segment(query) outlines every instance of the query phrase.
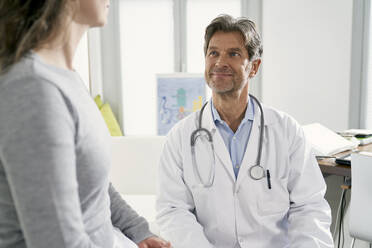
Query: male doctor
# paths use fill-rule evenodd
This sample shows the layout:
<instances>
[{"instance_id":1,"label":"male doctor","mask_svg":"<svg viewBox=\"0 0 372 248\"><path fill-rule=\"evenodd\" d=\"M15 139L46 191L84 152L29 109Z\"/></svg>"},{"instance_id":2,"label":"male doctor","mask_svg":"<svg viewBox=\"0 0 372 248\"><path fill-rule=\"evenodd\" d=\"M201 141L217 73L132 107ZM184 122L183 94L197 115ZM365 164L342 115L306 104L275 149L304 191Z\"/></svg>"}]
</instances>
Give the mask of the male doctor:
<instances>
[{"instance_id":1,"label":"male doctor","mask_svg":"<svg viewBox=\"0 0 372 248\"><path fill-rule=\"evenodd\" d=\"M248 94L249 81L258 71L261 61L262 48L260 36L256 31L254 23L244 18L235 19L227 14L214 19L206 29L204 50L205 56L205 78L208 85L212 90L212 98L205 107L202 114L198 112L192 114L175 126L168 135L160 161L159 193L157 201L157 221L162 236L171 241L175 248L243 248L294 247L298 248L333 247L333 241L330 233L331 213L329 206L324 197L326 186L315 158L299 124L285 113L266 107L261 110L258 102Z\"/></svg>"}]
</instances>

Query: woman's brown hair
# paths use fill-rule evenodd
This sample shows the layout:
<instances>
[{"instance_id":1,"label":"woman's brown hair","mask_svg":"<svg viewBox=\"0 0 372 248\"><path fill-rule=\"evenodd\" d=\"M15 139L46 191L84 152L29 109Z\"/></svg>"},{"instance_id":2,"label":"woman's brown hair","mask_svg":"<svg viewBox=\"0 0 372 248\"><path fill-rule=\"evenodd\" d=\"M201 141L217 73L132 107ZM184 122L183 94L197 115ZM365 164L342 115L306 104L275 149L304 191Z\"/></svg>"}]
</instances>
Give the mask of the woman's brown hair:
<instances>
[{"instance_id":1,"label":"woman's brown hair","mask_svg":"<svg viewBox=\"0 0 372 248\"><path fill-rule=\"evenodd\" d=\"M72 0L0 0L0 75L12 65L18 61L32 50L38 48L43 45L56 35L60 30L65 21L65 14L68 8L68 3Z\"/></svg>"}]
</instances>

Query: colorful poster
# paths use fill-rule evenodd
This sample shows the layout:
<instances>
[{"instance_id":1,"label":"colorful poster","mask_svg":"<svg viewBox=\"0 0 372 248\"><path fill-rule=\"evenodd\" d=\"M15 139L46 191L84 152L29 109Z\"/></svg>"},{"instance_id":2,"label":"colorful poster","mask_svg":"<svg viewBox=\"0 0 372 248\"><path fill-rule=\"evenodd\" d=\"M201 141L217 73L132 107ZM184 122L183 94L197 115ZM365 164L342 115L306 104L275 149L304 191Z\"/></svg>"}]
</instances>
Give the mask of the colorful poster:
<instances>
[{"instance_id":1,"label":"colorful poster","mask_svg":"<svg viewBox=\"0 0 372 248\"><path fill-rule=\"evenodd\" d=\"M158 135L166 135L171 128L180 120L191 113L201 109L202 106L205 101L206 89L206 84L203 75L185 74L182 73L178 74L167 74L157 75L157 113Z\"/></svg>"}]
</instances>

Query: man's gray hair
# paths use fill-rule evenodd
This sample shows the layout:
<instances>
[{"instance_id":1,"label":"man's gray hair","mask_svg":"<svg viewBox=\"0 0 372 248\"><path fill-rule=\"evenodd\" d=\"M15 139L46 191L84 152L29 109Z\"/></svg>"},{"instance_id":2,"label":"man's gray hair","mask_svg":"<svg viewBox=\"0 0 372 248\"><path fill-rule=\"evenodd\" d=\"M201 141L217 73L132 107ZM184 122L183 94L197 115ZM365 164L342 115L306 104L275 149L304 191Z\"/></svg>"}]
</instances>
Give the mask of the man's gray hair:
<instances>
[{"instance_id":1,"label":"man's gray hair","mask_svg":"<svg viewBox=\"0 0 372 248\"><path fill-rule=\"evenodd\" d=\"M244 40L245 47L248 53L249 61L255 60L261 57L263 50L261 38L259 34L256 30L256 26L254 22L246 18L242 17L238 18L234 18L229 15L221 15L211 21L211 23L207 27L205 33L204 53L206 56L210 40L215 33L219 31L226 32L240 32Z\"/></svg>"}]
</instances>

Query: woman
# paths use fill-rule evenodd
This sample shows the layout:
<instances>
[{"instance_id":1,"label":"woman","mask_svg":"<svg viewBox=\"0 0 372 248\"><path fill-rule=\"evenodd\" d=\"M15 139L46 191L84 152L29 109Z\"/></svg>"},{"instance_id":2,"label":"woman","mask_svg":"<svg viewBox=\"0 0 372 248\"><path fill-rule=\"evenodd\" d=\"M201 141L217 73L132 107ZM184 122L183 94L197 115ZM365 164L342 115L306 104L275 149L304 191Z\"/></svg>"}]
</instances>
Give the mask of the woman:
<instances>
[{"instance_id":1,"label":"woman","mask_svg":"<svg viewBox=\"0 0 372 248\"><path fill-rule=\"evenodd\" d=\"M0 247L26 247L30 248L71 247L132 247L134 241L140 247L170 247L170 244L156 237L149 231L148 223L125 203L109 182L108 173L110 164L109 143L109 135L106 126L77 73L73 70L72 62L77 45L83 34L91 27L101 26L106 23L109 5L108 0L1 0L0 5L0 192Z\"/></svg>"}]
</instances>

